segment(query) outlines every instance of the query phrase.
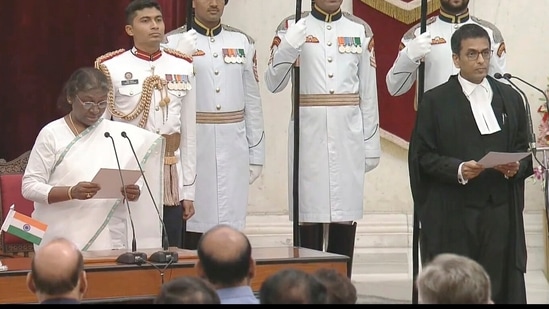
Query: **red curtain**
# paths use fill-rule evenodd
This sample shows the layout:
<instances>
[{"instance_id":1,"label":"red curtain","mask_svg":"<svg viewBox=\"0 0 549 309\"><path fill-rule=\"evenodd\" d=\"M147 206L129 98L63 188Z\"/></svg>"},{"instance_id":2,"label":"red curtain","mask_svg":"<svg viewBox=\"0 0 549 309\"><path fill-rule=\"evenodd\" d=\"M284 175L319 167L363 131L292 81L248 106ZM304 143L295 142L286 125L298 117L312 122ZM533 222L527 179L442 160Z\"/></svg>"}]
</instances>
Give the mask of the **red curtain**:
<instances>
[{"instance_id":1,"label":"red curtain","mask_svg":"<svg viewBox=\"0 0 549 309\"><path fill-rule=\"evenodd\" d=\"M96 57L113 50L131 47L131 40L124 31L125 22L124 11L130 0L100 0L88 1L60 0L52 1L19 0L15 1L3 1L0 16L0 28L4 30L0 40L0 58L2 62L0 101L0 158L10 160L32 148L35 138L42 127L49 122L63 115L56 107L56 101L64 82L75 69L82 66L93 66ZM185 0L160 0L166 20L166 30L168 31L183 23L185 14Z\"/></svg>"},{"instance_id":2,"label":"red curtain","mask_svg":"<svg viewBox=\"0 0 549 309\"><path fill-rule=\"evenodd\" d=\"M367 5L361 0L353 0L353 14L363 19L371 26L374 33L377 70L378 96L379 103L380 123L381 128L397 136L406 141L409 141L415 120L416 113L414 109L415 87L412 87L408 93L397 97L392 97L388 92L385 80L387 74L398 54L400 41L405 32L415 24L420 22L419 19L409 24L404 23L385 14ZM438 11L430 13L430 16L437 13ZM406 2L410 0L400 0ZM381 2L385 0L377 0Z\"/></svg>"},{"instance_id":3,"label":"red curtain","mask_svg":"<svg viewBox=\"0 0 549 309\"><path fill-rule=\"evenodd\" d=\"M166 33L174 29L183 25L186 21L186 8L187 2L193 0L157 0L161 7L163 12L164 21L165 23Z\"/></svg>"}]
</instances>

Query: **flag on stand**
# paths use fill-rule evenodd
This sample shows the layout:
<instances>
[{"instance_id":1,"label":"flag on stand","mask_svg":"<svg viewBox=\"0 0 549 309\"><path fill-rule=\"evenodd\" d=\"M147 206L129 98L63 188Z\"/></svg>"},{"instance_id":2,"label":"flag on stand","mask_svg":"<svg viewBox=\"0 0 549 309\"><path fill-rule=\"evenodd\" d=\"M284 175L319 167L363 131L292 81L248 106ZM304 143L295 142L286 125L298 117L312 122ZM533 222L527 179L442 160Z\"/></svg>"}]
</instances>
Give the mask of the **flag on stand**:
<instances>
[{"instance_id":1,"label":"flag on stand","mask_svg":"<svg viewBox=\"0 0 549 309\"><path fill-rule=\"evenodd\" d=\"M47 225L41 222L23 214L19 213L14 210L14 205L12 205L7 215L5 220L2 225L1 230L28 241L39 246L45 233L47 228Z\"/></svg>"}]
</instances>

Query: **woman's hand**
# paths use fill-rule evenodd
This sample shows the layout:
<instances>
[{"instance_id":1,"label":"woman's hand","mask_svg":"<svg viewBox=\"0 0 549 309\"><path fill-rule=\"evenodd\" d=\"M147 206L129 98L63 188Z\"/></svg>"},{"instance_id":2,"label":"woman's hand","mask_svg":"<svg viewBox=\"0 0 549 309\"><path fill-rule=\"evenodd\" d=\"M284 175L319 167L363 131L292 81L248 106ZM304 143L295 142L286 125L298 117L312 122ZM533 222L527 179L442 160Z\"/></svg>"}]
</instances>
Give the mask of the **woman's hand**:
<instances>
[{"instance_id":1,"label":"woman's hand","mask_svg":"<svg viewBox=\"0 0 549 309\"><path fill-rule=\"evenodd\" d=\"M86 200L92 198L101 188L99 184L90 182L79 182L79 183L69 188L69 196L73 199Z\"/></svg>"},{"instance_id":2,"label":"woman's hand","mask_svg":"<svg viewBox=\"0 0 549 309\"><path fill-rule=\"evenodd\" d=\"M129 184L131 185L126 185L125 188L126 195L124 195L124 188L121 188L121 192L124 197L127 198L128 201L136 201L139 199L140 195L140 187L134 184Z\"/></svg>"}]
</instances>

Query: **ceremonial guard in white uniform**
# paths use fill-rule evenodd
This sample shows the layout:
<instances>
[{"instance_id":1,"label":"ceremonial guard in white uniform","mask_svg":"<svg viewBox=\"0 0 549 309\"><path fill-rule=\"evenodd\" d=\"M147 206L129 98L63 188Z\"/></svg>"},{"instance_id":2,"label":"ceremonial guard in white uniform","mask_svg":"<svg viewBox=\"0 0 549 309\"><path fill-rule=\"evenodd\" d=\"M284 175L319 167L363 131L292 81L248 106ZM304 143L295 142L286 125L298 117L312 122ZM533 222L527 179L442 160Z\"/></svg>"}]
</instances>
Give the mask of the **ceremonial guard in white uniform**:
<instances>
[{"instance_id":1,"label":"ceremonial guard in white uniform","mask_svg":"<svg viewBox=\"0 0 549 309\"><path fill-rule=\"evenodd\" d=\"M505 73L506 57L505 43L502 34L493 24L469 15L467 7L468 1L464 1L465 11L456 15L445 11L446 3L441 1L441 10L439 15L428 18L426 32L420 35L420 24L416 25L406 32L401 40L400 50L396 59L386 76L386 82L389 93L393 96L398 96L408 92L417 78L417 70L422 60L425 64L425 70L424 91L427 91L447 81L450 76L458 73L459 69L455 67L451 55L452 55L450 40L454 32L462 25L472 23L482 26L488 33L491 39L492 54L488 74L492 76L496 73ZM448 10L453 9L448 6Z\"/></svg>"},{"instance_id":2,"label":"ceremonial guard in white uniform","mask_svg":"<svg viewBox=\"0 0 549 309\"><path fill-rule=\"evenodd\" d=\"M219 224L227 224L241 230L245 228L248 200L249 185L259 176L264 163L265 149L263 115L258 82L256 52L253 39L241 31L221 23L221 17L226 1L215 1L195 1L194 6L195 15L191 29L188 33L185 25L167 34L165 45L183 52L188 47L182 47L189 38L189 32L194 38L193 57L197 86L197 173L195 202L196 213L187 223L187 232L185 236L185 248L196 249L197 242L202 233ZM216 12L214 17L208 12Z\"/></svg>"},{"instance_id":3,"label":"ceremonial guard in white uniform","mask_svg":"<svg viewBox=\"0 0 549 309\"><path fill-rule=\"evenodd\" d=\"M271 48L271 56L265 76L267 87L273 93L282 91L290 80L294 63L298 60L300 69L300 123L299 204L301 246L321 250L325 241L323 223L328 223L327 251L347 255L353 258L356 221L363 217L364 174L377 166L381 155L373 32L366 22L350 14L342 12L340 8L341 1L316 0L311 12L305 12L296 24L294 16L287 17L279 26ZM292 211L293 153L293 118L289 127L289 189L290 219L294 220ZM347 267L350 277L351 267Z\"/></svg>"},{"instance_id":4,"label":"ceremonial guard in white uniform","mask_svg":"<svg viewBox=\"0 0 549 309\"><path fill-rule=\"evenodd\" d=\"M133 1L129 6L135 5L136 15L132 31L135 44L148 40L156 34L162 35L151 44L158 49L153 53L147 53L135 47L127 51L121 50L105 54L96 60L95 66L104 72L113 84L108 99L109 104L104 117L116 121L127 122L164 136L166 144L166 150L164 166L164 199L163 216L170 246L181 247L182 223L185 209L192 208L195 195L196 161L196 89L192 62L192 58L174 50L159 48L164 34L164 25L158 4L148 1L142 2L150 7L139 7L139 2ZM146 26L145 31L140 24L144 19L150 22L154 21L154 25ZM190 202L190 207L184 204Z\"/></svg>"}]
</instances>

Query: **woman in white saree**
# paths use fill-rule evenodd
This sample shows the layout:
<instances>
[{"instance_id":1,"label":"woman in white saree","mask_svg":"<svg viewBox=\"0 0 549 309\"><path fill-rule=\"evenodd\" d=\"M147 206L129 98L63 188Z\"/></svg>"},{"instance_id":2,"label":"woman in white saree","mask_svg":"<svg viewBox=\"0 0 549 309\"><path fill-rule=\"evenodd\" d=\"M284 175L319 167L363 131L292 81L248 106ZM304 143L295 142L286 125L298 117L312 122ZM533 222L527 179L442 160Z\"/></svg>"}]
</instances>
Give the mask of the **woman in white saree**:
<instances>
[{"instance_id":1,"label":"woman in white saree","mask_svg":"<svg viewBox=\"0 0 549 309\"><path fill-rule=\"evenodd\" d=\"M132 125L106 120L101 117L107 106L107 97L109 93L109 83L102 71L92 68L80 68L73 73L65 85L60 101L70 108L70 112L62 118L53 121L43 127L37 137L29 158L22 184L22 193L25 198L34 201L34 211L32 217L48 225L46 232L42 240L41 245L56 237L62 236L72 241L83 251L131 248L130 244L131 232L127 223L128 210L123 199L124 190L120 188L122 193L119 199L102 199L94 197L101 188L99 184L90 183L100 168L118 168L115 153L111 139L105 137L105 132L109 132L115 143L121 169L140 170L127 140L120 135L125 132L131 141L146 176L156 205L161 205L162 197L163 161L165 144L163 137ZM137 245L139 249L154 248L162 248L162 227L154 204L145 187L145 194L141 195L142 177L137 184L126 184L126 193L135 227Z\"/></svg>"}]
</instances>

